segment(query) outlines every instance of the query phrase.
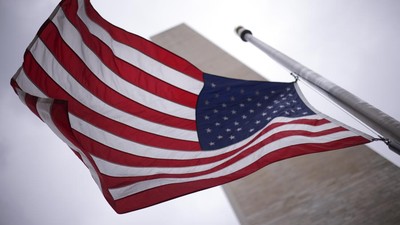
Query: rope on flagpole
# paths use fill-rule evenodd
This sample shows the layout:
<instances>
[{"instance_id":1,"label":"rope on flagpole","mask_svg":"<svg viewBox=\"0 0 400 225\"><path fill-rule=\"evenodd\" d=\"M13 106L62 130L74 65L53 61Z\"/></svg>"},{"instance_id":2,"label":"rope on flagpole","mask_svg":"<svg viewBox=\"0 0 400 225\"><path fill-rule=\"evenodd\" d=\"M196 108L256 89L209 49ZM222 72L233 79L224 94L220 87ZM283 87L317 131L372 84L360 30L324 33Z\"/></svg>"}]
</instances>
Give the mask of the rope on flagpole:
<instances>
[{"instance_id":1,"label":"rope on flagpole","mask_svg":"<svg viewBox=\"0 0 400 225\"><path fill-rule=\"evenodd\" d=\"M384 142L386 145L390 145L390 140L381 136L381 135L369 126L352 114L350 113L334 101L325 95L315 87L307 82L307 81L300 79L300 77L296 74L292 72L289 74L291 75L295 78L295 82L302 81L304 81L302 83L319 95L331 104L343 112L354 120L362 126L364 127L376 136L377 137L372 138L371 140L375 142L380 141ZM398 154L400 154L396 149L391 149Z\"/></svg>"},{"instance_id":2,"label":"rope on flagpole","mask_svg":"<svg viewBox=\"0 0 400 225\"><path fill-rule=\"evenodd\" d=\"M350 117L362 126L369 130L372 133L378 137L371 139L374 141L383 141L384 139L380 134L366 124L362 121L352 114L350 113L334 101L327 96L322 93L324 92L319 91L319 89L310 84L305 80L299 78L299 76L294 74L295 73L291 73L298 77L298 80L301 81L306 86L319 95L331 104ZM385 143L387 142L385 141L384 141Z\"/></svg>"}]
</instances>

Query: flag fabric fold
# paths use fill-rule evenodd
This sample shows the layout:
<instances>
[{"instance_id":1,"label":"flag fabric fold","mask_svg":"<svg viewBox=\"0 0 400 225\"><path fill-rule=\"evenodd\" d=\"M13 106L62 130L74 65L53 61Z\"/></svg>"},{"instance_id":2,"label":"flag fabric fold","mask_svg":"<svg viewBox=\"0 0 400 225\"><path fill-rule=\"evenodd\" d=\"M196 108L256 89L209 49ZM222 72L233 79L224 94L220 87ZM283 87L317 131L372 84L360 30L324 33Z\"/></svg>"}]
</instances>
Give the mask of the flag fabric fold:
<instances>
[{"instance_id":1,"label":"flag fabric fold","mask_svg":"<svg viewBox=\"0 0 400 225\"><path fill-rule=\"evenodd\" d=\"M23 103L58 135L85 164L110 205L119 213L123 213L143 208L190 193L226 183L241 178L273 162L300 155L344 148L369 142L371 137L344 126L311 108L304 99L296 83L284 83L238 80L204 73L186 60L145 39L114 26L102 18L95 10L88 0L63 0L43 25L24 55L24 62L10 82Z\"/></svg>"}]
</instances>

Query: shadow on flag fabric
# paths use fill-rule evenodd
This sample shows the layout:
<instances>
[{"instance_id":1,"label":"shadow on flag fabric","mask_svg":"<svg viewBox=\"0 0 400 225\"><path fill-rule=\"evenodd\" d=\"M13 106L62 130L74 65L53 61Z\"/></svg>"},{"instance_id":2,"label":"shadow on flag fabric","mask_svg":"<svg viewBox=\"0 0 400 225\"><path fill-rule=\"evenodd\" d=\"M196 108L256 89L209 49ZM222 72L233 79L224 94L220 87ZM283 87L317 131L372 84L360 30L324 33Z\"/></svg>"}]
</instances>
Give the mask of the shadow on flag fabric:
<instances>
[{"instance_id":1,"label":"shadow on flag fabric","mask_svg":"<svg viewBox=\"0 0 400 225\"><path fill-rule=\"evenodd\" d=\"M229 182L245 176L273 162L300 155L344 148L369 142L371 137L343 126L312 109L303 98L296 84L238 80L204 73L182 58L143 38L127 32L109 23L97 13L88 0L63 0L40 29L37 35L26 51L23 64L11 81L12 86L23 103L44 122L67 144L86 166L110 205L120 214L146 207L187 194Z\"/></svg>"}]
</instances>

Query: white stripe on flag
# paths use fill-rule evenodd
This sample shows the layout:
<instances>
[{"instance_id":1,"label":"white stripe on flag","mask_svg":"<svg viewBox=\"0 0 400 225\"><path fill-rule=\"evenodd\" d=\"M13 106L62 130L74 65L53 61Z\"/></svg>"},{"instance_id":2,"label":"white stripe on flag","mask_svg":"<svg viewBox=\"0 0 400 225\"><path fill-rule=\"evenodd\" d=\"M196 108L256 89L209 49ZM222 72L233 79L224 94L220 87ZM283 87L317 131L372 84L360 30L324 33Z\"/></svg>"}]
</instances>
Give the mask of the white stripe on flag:
<instances>
[{"instance_id":1,"label":"white stripe on flag","mask_svg":"<svg viewBox=\"0 0 400 225\"><path fill-rule=\"evenodd\" d=\"M169 67L151 58L139 51L126 45L116 41L102 27L90 20L86 14L85 9L84 2L80 1L79 6L78 15L86 25L92 34L96 36L112 49L116 56L137 67L149 74L170 84L192 93L198 95L202 89L203 83Z\"/></svg>"},{"instance_id":2,"label":"white stripe on flag","mask_svg":"<svg viewBox=\"0 0 400 225\"><path fill-rule=\"evenodd\" d=\"M18 85L24 92L33 96L36 96L40 98L47 98L47 96L39 89L37 87L26 75L22 67L20 69L14 78L14 79Z\"/></svg>"},{"instance_id":3,"label":"white stripe on flag","mask_svg":"<svg viewBox=\"0 0 400 225\"><path fill-rule=\"evenodd\" d=\"M350 131L343 131L323 136L320 138L313 138L315 137L306 138L303 136L292 136L280 139L261 148L249 156L238 161L218 171L209 174L187 178L162 178L147 180L128 185L124 187L109 189L110 192L114 200L120 199L146 190L158 187L165 185L195 181L199 181L205 179L209 179L216 178L228 175L236 172L254 163L258 160L265 155L269 153L277 150L282 149L288 146L300 144L305 144L326 143L332 141L339 140L348 137L353 137L356 135Z\"/></svg>"},{"instance_id":4,"label":"white stripe on flag","mask_svg":"<svg viewBox=\"0 0 400 225\"><path fill-rule=\"evenodd\" d=\"M19 98L24 105L28 106L25 100L26 94L26 93L18 89L16 91L18 95Z\"/></svg>"},{"instance_id":5,"label":"white stripe on flag","mask_svg":"<svg viewBox=\"0 0 400 225\"><path fill-rule=\"evenodd\" d=\"M204 151L200 152L196 151L169 150L140 144L120 137L98 128L72 115L69 115L72 128L95 141L99 142L109 147L129 154L151 158L159 159L182 160L199 159L217 156L236 149L246 144L257 136L262 130L246 139L233 145L213 151ZM317 127L307 127L310 129L315 130L315 132L323 130L327 128L335 127L336 125L331 125L328 124ZM277 122L294 120L299 118L284 118L275 118L267 127ZM273 133L268 131L264 136L264 138ZM306 118L312 117L311 115Z\"/></svg>"},{"instance_id":6,"label":"white stripe on flag","mask_svg":"<svg viewBox=\"0 0 400 225\"><path fill-rule=\"evenodd\" d=\"M197 140L197 136L196 132L181 129L153 123L130 114L126 113L107 104L96 97L89 92L64 69L53 56L40 39L36 39L38 40L32 45L31 52L36 61L38 62L48 75L50 77L63 89L67 92L74 98L85 106L102 115L137 129L163 136L173 138L177 136L182 138L182 140L188 140L190 141Z\"/></svg>"},{"instance_id":7,"label":"white stripe on flag","mask_svg":"<svg viewBox=\"0 0 400 225\"><path fill-rule=\"evenodd\" d=\"M65 17L64 13L61 9L52 20L59 31L63 39L79 57L83 60L85 64L94 74L97 77L106 85L124 96L132 100L157 111L170 115L186 119L195 120L195 109L181 105L155 95L130 83L123 79L112 71L99 59L97 55L90 50L84 43L79 33L73 25L67 20L62 17ZM181 78L175 77L178 81Z\"/></svg>"},{"instance_id":8,"label":"white stripe on flag","mask_svg":"<svg viewBox=\"0 0 400 225\"><path fill-rule=\"evenodd\" d=\"M203 172L214 168L233 158L255 145L266 139L273 134L284 131L297 130L315 133L326 130L338 127L337 124L329 123L318 126L287 124L273 129L263 135L244 149L241 150L231 156L224 158L219 161L207 164L194 166L182 167L139 167L119 165L97 157L92 156L95 161L98 168L99 168L100 172L106 175L117 177L128 177L133 175L138 176L145 176L159 174L182 174L198 172ZM162 152L174 159L181 158L176 156L181 152L171 152L163 150ZM154 154L150 152L155 149L147 149L142 153L149 153L141 156L150 157ZM106 145L112 143L120 143L125 140L111 140L107 143L103 143ZM105 137L99 137L98 141L109 139ZM220 154L225 153L225 151L217 151L211 151ZM193 157L199 153L188 152ZM139 146L135 146L135 143L131 143L134 145L131 149L139 148ZM253 139L247 138L246 143Z\"/></svg>"},{"instance_id":9,"label":"white stripe on flag","mask_svg":"<svg viewBox=\"0 0 400 225\"><path fill-rule=\"evenodd\" d=\"M180 153L181 151L175 150L177 151L163 149L150 146L144 145L122 138L107 131L94 126L87 122L72 114L69 114L70 123L72 128L82 134L92 139L109 147L114 148L121 151L135 155L147 157L151 157L154 155L152 153L163 156L167 159L175 154L171 155L172 152ZM178 130L176 131L171 134L172 139L175 135L177 137L173 139L180 139L187 138L185 139L192 138L188 141L197 141L196 131L191 131L179 130L186 133L180 134L182 135L177 134ZM154 124L154 129L160 132L160 130L163 128ZM185 137L191 133L191 137Z\"/></svg>"},{"instance_id":10,"label":"white stripe on flag","mask_svg":"<svg viewBox=\"0 0 400 225\"><path fill-rule=\"evenodd\" d=\"M40 117L49 127L55 134L73 150L77 152L81 157L83 161L83 162L89 170L92 176L99 188L101 188L101 183L98 175L96 171L91 163L84 153L76 146L67 139L60 131L54 123L52 119L50 111L51 111L53 100L48 98L46 99L42 98L38 98L37 104L36 107Z\"/></svg>"}]
</instances>

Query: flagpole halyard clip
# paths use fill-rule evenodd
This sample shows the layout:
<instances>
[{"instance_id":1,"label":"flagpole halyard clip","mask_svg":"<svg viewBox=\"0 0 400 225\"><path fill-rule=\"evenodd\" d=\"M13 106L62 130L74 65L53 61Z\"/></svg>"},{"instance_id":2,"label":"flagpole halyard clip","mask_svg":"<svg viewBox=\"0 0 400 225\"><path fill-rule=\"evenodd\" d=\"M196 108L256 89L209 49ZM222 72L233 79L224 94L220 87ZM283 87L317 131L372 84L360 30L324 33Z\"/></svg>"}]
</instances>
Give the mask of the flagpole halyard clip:
<instances>
[{"instance_id":1,"label":"flagpole halyard clip","mask_svg":"<svg viewBox=\"0 0 400 225\"><path fill-rule=\"evenodd\" d=\"M299 79L299 75L298 75L293 72L292 72L289 74L295 78L295 81L293 82L297 83Z\"/></svg>"}]
</instances>

